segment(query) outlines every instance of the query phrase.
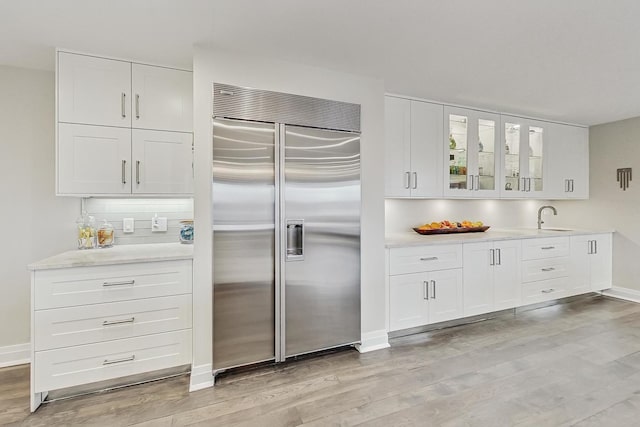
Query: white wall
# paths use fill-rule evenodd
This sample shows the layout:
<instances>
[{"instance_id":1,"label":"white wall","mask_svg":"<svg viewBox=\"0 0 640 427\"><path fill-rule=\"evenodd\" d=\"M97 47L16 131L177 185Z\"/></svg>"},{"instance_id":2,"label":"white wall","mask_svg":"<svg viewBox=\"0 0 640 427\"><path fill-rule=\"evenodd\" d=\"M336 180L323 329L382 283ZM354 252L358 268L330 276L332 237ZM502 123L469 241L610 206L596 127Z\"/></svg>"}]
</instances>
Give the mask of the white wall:
<instances>
[{"instance_id":1,"label":"white wall","mask_svg":"<svg viewBox=\"0 0 640 427\"><path fill-rule=\"evenodd\" d=\"M29 307L30 303L30 276L26 268L27 264L62 251L73 249L75 244L75 220L80 212L80 203L78 199L61 198L54 195L54 73L0 66L0 198L2 205L0 212L0 223L2 227L2 244L0 248L0 310L2 320L0 324L0 347L28 343L30 339Z\"/></svg>"},{"instance_id":2,"label":"white wall","mask_svg":"<svg viewBox=\"0 0 640 427\"><path fill-rule=\"evenodd\" d=\"M613 286L632 289L640 291L640 206L640 117L621 121L599 125L590 128L590 199L586 201L568 202L557 202L558 209L571 218L571 222L579 227L616 230L613 242ZM633 179L625 192L616 181L616 168L633 167Z\"/></svg>"},{"instance_id":3,"label":"white wall","mask_svg":"<svg viewBox=\"0 0 640 427\"><path fill-rule=\"evenodd\" d=\"M413 233L412 228L427 222L446 220L460 221L464 220L479 221L494 228L537 228L537 212L539 207L550 204L558 207L558 202L551 202L543 200L418 200L386 199L385 204L385 227L387 235L403 233ZM560 208L556 217L548 210L543 211L544 227L557 226L570 226L571 216Z\"/></svg>"},{"instance_id":4,"label":"white wall","mask_svg":"<svg viewBox=\"0 0 640 427\"><path fill-rule=\"evenodd\" d=\"M384 88L382 80L336 72L330 70L238 54L225 51L196 48L194 54L194 82L195 186L195 226L198 234L194 249L194 319L196 329L194 333L194 361L196 366L211 363L212 262L211 255L211 233L204 230L211 230L211 150L212 82L218 82L355 103L362 105L362 139L361 145L362 169L362 334L382 330L385 326L384 309L385 305L384 276L384 193L383 169L384 111Z\"/></svg>"}]
</instances>

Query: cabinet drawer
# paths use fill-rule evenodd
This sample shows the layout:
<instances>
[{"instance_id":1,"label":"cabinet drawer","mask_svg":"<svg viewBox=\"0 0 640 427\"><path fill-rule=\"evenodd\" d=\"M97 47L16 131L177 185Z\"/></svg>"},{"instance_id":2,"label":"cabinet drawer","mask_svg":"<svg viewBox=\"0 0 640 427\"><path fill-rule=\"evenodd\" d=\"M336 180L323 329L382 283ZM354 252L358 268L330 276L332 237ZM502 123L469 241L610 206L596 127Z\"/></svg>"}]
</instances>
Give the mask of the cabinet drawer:
<instances>
[{"instance_id":1,"label":"cabinet drawer","mask_svg":"<svg viewBox=\"0 0 640 427\"><path fill-rule=\"evenodd\" d=\"M91 304L95 304L153 297L191 293L192 287L191 260L178 260L180 261L157 262L90 267L83 267L64 269L37 271L35 275L35 310Z\"/></svg>"},{"instance_id":2,"label":"cabinet drawer","mask_svg":"<svg viewBox=\"0 0 640 427\"><path fill-rule=\"evenodd\" d=\"M192 328L192 294L91 305L35 311L35 336L34 345L36 351L93 343Z\"/></svg>"},{"instance_id":3,"label":"cabinet drawer","mask_svg":"<svg viewBox=\"0 0 640 427\"><path fill-rule=\"evenodd\" d=\"M522 243L522 260L528 260L569 256L569 245L570 241L569 237L551 237L553 238L524 239Z\"/></svg>"},{"instance_id":4,"label":"cabinet drawer","mask_svg":"<svg viewBox=\"0 0 640 427\"><path fill-rule=\"evenodd\" d=\"M524 284L522 288L522 305L532 304L565 297L568 296L567 283L569 281L565 278L559 278L529 283Z\"/></svg>"},{"instance_id":5,"label":"cabinet drawer","mask_svg":"<svg viewBox=\"0 0 640 427\"><path fill-rule=\"evenodd\" d=\"M389 265L390 275L413 273L449 269L462 267L462 244L454 245L441 245L425 246L391 249L390 254Z\"/></svg>"},{"instance_id":6,"label":"cabinet drawer","mask_svg":"<svg viewBox=\"0 0 640 427\"><path fill-rule=\"evenodd\" d=\"M35 389L31 392L39 392L117 378L191 363L191 329L132 338L45 351L35 352L35 381Z\"/></svg>"},{"instance_id":7,"label":"cabinet drawer","mask_svg":"<svg viewBox=\"0 0 640 427\"><path fill-rule=\"evenodd\" d=\"M522 283L565 277L569 276L570 268L570 259L567 257L562 257L558 258L554 258L537 260L525 261L522 264Z\"/></svg>"}]
</instances>

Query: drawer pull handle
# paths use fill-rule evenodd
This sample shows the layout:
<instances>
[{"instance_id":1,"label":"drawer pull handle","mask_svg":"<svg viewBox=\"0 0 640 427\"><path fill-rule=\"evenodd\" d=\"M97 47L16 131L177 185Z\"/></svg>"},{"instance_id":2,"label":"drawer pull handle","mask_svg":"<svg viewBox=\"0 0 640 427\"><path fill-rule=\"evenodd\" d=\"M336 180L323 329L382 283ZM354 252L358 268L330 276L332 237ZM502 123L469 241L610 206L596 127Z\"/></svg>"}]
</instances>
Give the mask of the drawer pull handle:
<instances>
[{"instance_id":1,"label":"drawer pull handle","mask_svg":"<svg viewBox=\"0 0 640 427\"><path fill-rule=\"evenodd\" d=\"M438 260L438 257L421 257L420 260L423 261L433 261Z\"/></svg>"},{"instance_id":2,"label":"drawer pull handle","mask_svg":"<svg viewBox=\"0 0 640 427\"><path fill-rule=\"evenodd\" d=\"M102 322L103 326L108 326L121 324L132 323L135 321L135 317L130 317L132 318L117 320L110 321L106 320Z\"/></svg>"},{"instance_id":3,"label":"drawer pull handle","mask_svg":"<svg viewBox=\"0 0 640 427\"><path fill-rule=\"evenodd\" d=\"M551 293L555 290L552 288L549 289L540 291L543 293Z\"/></svg>"},{"instance_id":4,"label":"drawer pull handle","mask_svg":"<svg viewBox=\"0 0 640 427\"><path fill-rule=\"evenodd\" d=\"M130 285L134 285L135 284L135 280L128 280L130 281L111 282L103 282L103 287L122 286Z\"/></svg>"},{"instance_id":5,"label":"drawer pull handle","mask_svg":"<svg viewBox=\"0 0 640 427\"><path fill-rule=\"evenodd\" d=\"M541 247L542 250L546 250L555 249L555 246L549 246L545 247Z\"/></svg>"},{"instance_id":6,"label":"drawer pull handle","mask_svg":"<svg viewBox=\"0 0 640 427\"><path fill-rule=\"evenodd\" d=\"M548 272L553 271L556 269L552 267L548 267L550 268L544 268L540 269L544 272Z\"/></svg>"},{"instance_id":7,"label":"drawer pull handle","mask_svg":"<svg viewBox=\"0 0 640 427\"><path fill-rule=\"evenodd\" d=\"M119 359L111 359L113 360L105 359L102 364L103 365L109 365L127 362L136 360L135 359L135 355L131 355L131 356Z\"/></svg>"}]
</instances>

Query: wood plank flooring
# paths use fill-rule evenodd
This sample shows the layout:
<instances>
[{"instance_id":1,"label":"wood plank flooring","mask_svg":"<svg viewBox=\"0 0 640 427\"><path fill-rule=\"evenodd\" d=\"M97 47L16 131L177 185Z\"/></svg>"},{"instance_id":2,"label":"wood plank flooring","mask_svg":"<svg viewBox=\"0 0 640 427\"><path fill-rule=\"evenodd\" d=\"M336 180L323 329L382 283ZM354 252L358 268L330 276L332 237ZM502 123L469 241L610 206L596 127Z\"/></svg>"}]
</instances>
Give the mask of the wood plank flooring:
<instances>
[{"instance_id":1,"label":"wood plank flooring","mask_svg":"<svg viewBox=\"0 0 640 427\"><path fill-rule=\"evenodd\" d=\"M28 412L29 366L0 369L0 424L35 426L73 425L122 426L173 426L180 425L225 426L464 426L640 426L640 305L599 296L589 296L570 302L523 312L473 324L394 339L391 348L361 355L354 350L223 376L214 388L188 393L188 375L132 387L45 404L34 415Z\"/></svg>"}]
</instances>

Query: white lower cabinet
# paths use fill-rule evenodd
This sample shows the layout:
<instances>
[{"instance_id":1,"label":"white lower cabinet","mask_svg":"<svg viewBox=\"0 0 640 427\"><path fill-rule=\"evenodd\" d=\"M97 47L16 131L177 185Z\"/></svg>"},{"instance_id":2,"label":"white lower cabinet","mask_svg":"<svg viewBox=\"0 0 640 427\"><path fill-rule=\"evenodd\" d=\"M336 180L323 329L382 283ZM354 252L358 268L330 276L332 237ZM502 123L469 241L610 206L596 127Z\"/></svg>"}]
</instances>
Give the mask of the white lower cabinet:
<instances>
[{"instance_id":1,"label":"white lower cabinet","mask_svg":"<svg viewBox=\"0 0 640 427\"><path fill-rule=\"evenodd\" d=\"M462 244L411 247L394 249L389 250L389 270L391 274L389 278L389 327L391 331L400 330L454 319L463 316Z\"/></svg>"},{"instance_id":2,"label":"white lower cabinet","mask_svg":"<svg viewBox=\"0 0 640 427\"><path fill-rule=\"evenodd\" d=\"M464 291L464 316L472 316L515 307L520 304L520 240L511 240L507 241L474 243L465 243L463 251Z\"/></svg>"},{"instance_id":3,"label":"white lower cabinet","mask_svg":"<svg viewBox=\"0 0 640 427\"><path fill-rule=\"evenodd\" d=\"M608 289L612 287L612 238L611 234L600 234L596 235L576 236L571 237L571 247L572 281L570 285L570 292L573 294Z\"/></svg>"},{"instance_id":4,"label":"white lower cabinet","mask_svg":"<svg viewBox=\"0 0 640 427\"><path fill-rule=\"evenodd\" d=\"M31 411L35 410L46 397L49 391L184 365L191 363L192 333L192 260L176 260L171 261L38 270L32 272Z\"/></svg>"},{"instance_id":5,"label":"white lower cabinet","mask_svg":"<svg viewBox=\"0 0 640 427\"><path fill-rule=\"evenodd\" d=\"M610 288L612 279L612 233L511 239L458 244L439 244L393 248L388 251L388 275L389 331L395 331L547 301Z\"/></svg>"}]
</instances>

